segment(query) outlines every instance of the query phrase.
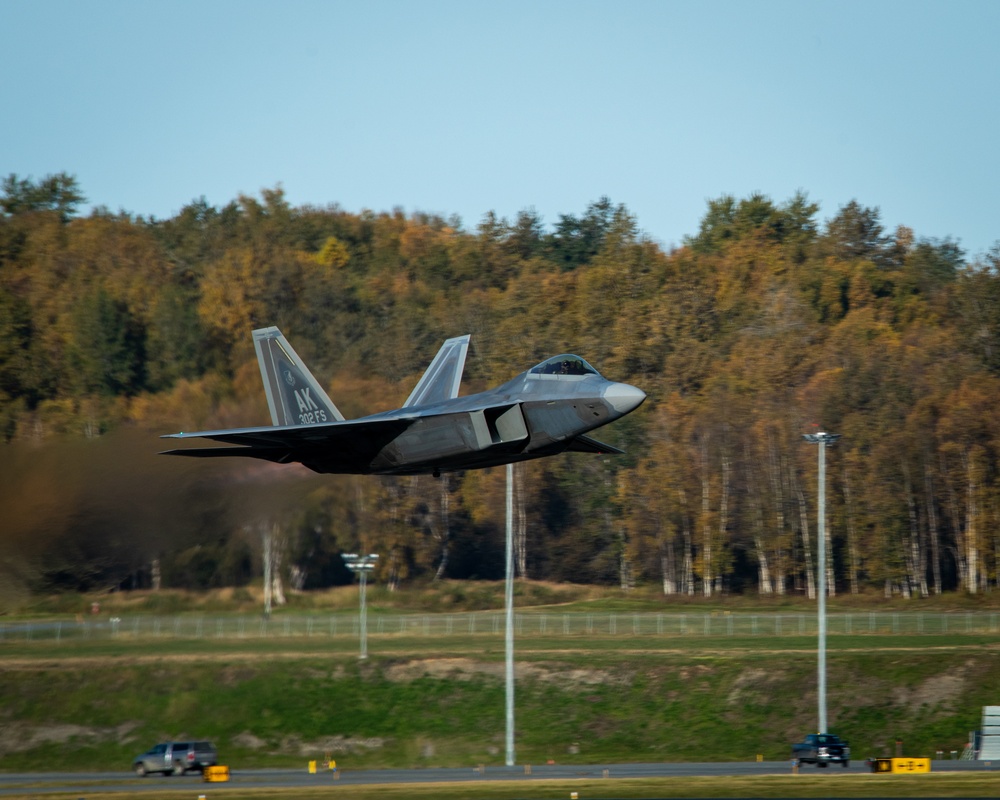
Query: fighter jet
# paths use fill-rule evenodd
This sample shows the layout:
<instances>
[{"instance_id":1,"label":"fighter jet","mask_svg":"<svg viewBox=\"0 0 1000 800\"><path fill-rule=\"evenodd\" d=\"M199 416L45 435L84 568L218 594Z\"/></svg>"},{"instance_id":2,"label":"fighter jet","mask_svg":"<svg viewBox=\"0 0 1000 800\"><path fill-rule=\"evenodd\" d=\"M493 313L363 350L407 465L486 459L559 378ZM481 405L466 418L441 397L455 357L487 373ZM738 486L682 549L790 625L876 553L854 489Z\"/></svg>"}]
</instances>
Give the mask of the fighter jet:
<instances>
[{"instance_id":1,"label":"fighter jet","mask_svg":"<svg viewBox=\"0 0 1000 800\"><path fill-rule=\"evenodd\" d=\"M347 421L276 326L252 332L272 422L272 426L176 433L160 437L174 439L207 439L236 446L168 450L163 454L205 458L242 456L282 463L299 462L317 473L401 475L430 474L490 467L568 452L619 454L624 451L591 438L585 434L633 411L647 396L637 387L607 380L582 358L568 354L552 357L494 389L463 397L458 397L470 335L447 339L401 408Z\"/></svg>"}]
</instances>

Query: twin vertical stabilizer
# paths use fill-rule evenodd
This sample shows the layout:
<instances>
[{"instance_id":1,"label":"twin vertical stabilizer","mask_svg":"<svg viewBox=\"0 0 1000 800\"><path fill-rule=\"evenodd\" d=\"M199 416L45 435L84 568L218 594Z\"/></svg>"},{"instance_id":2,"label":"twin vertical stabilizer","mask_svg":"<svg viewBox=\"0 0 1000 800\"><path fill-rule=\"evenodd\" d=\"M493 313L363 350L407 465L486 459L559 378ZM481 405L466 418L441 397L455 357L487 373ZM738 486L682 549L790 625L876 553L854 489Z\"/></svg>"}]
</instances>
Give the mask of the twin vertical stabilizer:
<instances>
[{"instance_id":1,"label":"twin vertical stabilizer","mask_svg":"<svg viewBox=\"0 0 1000 800\"><path fill-rule=\"evenodd\" d=\"M253 338L273 426L311 425L343 421L344 417L298 356L295 351L276 326L253 330Z\"/></svg>"},{"instance_id":2,"label":"twin vertical stabilizer","mask_svg":"<svg viewBox=\"0 0 1000 800\"><path fill-rule=\"evenodd\" d=\"M463 373L471 335L466 335L446 340L402 407L422 406L457 398Z\"/></svg>"}]
</instances>

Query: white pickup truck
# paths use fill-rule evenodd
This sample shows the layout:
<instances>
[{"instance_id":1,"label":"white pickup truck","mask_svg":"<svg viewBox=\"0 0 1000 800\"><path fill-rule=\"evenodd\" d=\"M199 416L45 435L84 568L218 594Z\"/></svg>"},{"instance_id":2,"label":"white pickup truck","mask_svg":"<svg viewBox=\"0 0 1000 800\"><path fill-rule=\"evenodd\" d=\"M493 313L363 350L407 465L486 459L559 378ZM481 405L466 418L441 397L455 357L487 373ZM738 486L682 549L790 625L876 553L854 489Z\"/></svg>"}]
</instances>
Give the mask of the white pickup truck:
<instances>
[{"instance_id":1,"label":"white pickup truck","mask_svg":"<svg viewBox=\"0 0 1000 800\"><path fill-rule=\"evenodd\" d=\"M182 775L189 770L202 770L217 763L217 753L213 743L206 741L188 741L186 742L163 742L135 758L132 765L133 771L141 777L154 772L166 774Z\"/></svg>"}]
</instances>

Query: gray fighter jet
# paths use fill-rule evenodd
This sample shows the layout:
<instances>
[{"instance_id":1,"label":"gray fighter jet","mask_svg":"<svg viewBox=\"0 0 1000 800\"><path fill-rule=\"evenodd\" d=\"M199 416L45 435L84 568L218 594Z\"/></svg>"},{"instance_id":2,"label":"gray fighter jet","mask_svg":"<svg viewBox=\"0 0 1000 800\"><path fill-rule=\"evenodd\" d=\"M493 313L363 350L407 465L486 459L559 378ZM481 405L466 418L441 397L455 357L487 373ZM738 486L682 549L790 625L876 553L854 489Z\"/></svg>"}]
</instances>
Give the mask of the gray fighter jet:
<instances>
[{"instance_id":1,"label":"gray fighter jet","mask_svg":"<svg viewBox=\"0 0 1000 800\"><path fill-rule=\"evenodd\" d=\"M647 395L636 387L606 380L582 358L572 355L556 355L494 389L463 397L458 396L470 335L447 339L402 408L347 421L277 328L269 327L252 332L272 420L272 426L172 434L162 437L176 439L202 438L237 446L168 450L164 454L197 457L243 456L280 463L299 462L318 473L412 475L482 468L559 454L563 452L620 453L624 451L589 438L586 434L638 408Z\"/></svg>"}]
</instances>

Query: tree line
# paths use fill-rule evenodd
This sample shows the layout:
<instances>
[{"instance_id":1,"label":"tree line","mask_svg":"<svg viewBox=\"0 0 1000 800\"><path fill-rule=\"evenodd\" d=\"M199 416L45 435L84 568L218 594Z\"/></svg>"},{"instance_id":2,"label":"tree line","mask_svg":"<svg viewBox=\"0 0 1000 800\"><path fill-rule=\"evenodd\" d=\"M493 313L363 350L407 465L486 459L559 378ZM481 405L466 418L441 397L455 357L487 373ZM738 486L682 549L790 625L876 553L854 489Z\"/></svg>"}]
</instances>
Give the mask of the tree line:
<instances>
[{"instance_id":1,"label":"tree line","mask_svg":"<svg viewBox=\"0 0 1000 800\"><path fill-rule=\"evenodd\" d=\"M821 429L844 435L827 455L828 581L831 591L923 595L957 589L975 593L997 587L1000 546L1000 247L970 260L955 241L921 238L905 226L886 232L877 209L851 201L825 222L803 192L780 204L762 195L711 200L696 232L668 250L644 234L627 208L604 198L548 227L529 209L508 220L489 213L472 229L440 216L291 206L279 186L216 208L201 198L166 220L96 209L81 217L84 194L72 175L60 174L34 181L10 175L0 195L0 430L9 450L32 443L96 442L124 429L144 432L155 451L154 433L259 424L268 419L249 331L279 325L348 417L397 407L445 337L473 334L463 392L496 384L558 352L577 352L610 378L640 386L650 398L640 410L601 433L628 453L613 459L575 454L519 465L514 474L517 573L535 579L662 587L664 594L816 593L816 451L800 435ZM265 552L273 575L298 590L350 581L338 554L359 550L381 553L376 579L389 583L436 578L499 578L503 570L504 469L415 478L325 477L292 503L249 504L239 513L221 512L227 488L199 489L198 514L169 530L122 515L97 523L67 494L45 500L67 506L59 524L39 524L26 512L3 536L38 551L17 569L25 585L39 589L164 585L196 587L243 584L262 575ZM232 463L223 469L252 483L259 467ZM17 494L24 504L39 490L24 479Z\"/></svg>"}]
</instances>

